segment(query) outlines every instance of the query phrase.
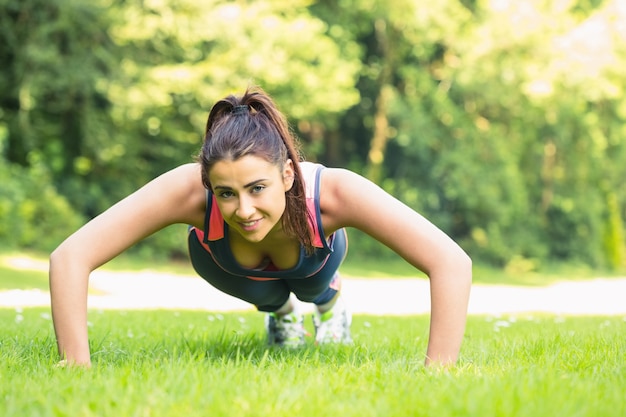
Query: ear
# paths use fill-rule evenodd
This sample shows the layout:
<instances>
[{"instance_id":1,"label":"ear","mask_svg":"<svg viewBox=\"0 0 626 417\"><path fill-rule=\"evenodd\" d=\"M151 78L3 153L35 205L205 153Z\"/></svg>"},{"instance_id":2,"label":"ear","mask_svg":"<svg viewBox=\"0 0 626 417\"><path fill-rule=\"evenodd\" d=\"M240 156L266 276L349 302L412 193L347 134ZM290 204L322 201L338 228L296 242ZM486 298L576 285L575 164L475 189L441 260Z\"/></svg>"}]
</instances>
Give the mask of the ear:
<instances>
[{"instance_id":1,"label":"ear","mask_svg":"<svg viewBox=\"0 0 626 417\"><path fill-rule=\"evenodd\" d=\"M295 179L295 172L292 159L288 159L284 165L283 172L283 179L285 192L289 191L292 187L294 183Z\"/></svg>"}]
</instances>

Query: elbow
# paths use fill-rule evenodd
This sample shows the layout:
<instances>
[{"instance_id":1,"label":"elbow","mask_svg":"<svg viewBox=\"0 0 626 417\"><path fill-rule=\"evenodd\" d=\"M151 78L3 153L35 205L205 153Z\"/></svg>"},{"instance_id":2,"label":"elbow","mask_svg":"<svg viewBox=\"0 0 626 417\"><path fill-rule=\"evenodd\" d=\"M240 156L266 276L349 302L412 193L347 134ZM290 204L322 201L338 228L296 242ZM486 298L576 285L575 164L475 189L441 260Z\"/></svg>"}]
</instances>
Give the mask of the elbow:
<instances>
[{"instance_id":1,"label":"elbow","mask_svg":"<svg viewBox=\"0 0 626 417\"><path fill-rule=\"evenodd\" d=\"M471 257L462 249L456 245L444 252L442 252L435 258L436 260L430 269L423 270L431 280L436 277L440 278L441 277L448 277L458 283L462 282L470 286L472 282L472 271L473 265Z\"/></svg>"},{"instance_id":2,"label":"elbow","mask_svg":"<svg viewBox=\"0 0 626 417\"><path fill-rule=\"evenodd\" d=\"M471 258L464 250L460 249L460 253L458 254L458 258L459 258L458 262L463 268L467 270L471 273L473 265L473 262Z\"/></svg>"},{"instance_id":3,"label":"elbow","mask_svg":"<svg viewBox=\"0 0 626 417\"><path fill-rule=\"evenodd\" d=\"M96 248L89 244L85 244L84 240L74 238L70 237L63 242L49 254L49 276L51 281L55 278L72 274L88 275L103 263L99 256L100 254Z\"/></svg>"},{"instance_id":4,"label":"elbow","mask_svg":"<svg viewBox=\"0 0 626 417\"><path fill-rule=\"evenodd\" d=\"M467 253L463 252L463 254L461 264L463 265L463 269L467 275L468 279L468 280L471 284L472 281L472 277L473 273L472 272L473 264L472 259Z\"/></svg>"},{"instance_id":5,"label":"elbow","mask_svg":"<svg viewBox=\"0 0 626 417\"><path fill-rule=\"evenodd\" d=\"M73 255L73 251L67 241L61 244L50 253L48 261L49 263L49 279L51 284L54 279L57 279L65 274L71 266L74 268L78 267L82 263L74 261L77 257Z\"/></svg>"},{"instance_id":6,"label":"elbow","mask_svg":"<svg viewBox=\"0 0 626 417\"><path fill-rule=\"evenodd\" d=\"M452 248L450 248L448 253L453 260L455 264L457 264L462 269L471 271L473 262L471 258L467 252L457 244L455 243Z\"/></svg>"},{"instance_id":7,"label":"elbow","mask_svg":"<svg viewBox=\"0 0 626 417\"><path fill-rule=\"evenodd\" d=\"M54 272L59 270L59 266L64 263L63 258L64 260L64 253L63 249L61 245L51 252L49 259L49 277L50 285L52 286L53 281L59 274Z\"/></svg>"},{"instance_id":8,"label":"elbow","mask_svg":"<svg viewBox=\"0 0 626 417\"><path fill-rule=\"evenodd\" d=\"M63 264L63 260L66 256L67 249L65 251L64 244L60 244L57 248L53 250L49 256L49 268L51 272L53 268L58 265Z\"/></svg>"},{"instance_id":9,"label":"elbow","mask_svg":"<svg viewBox=\"0 0 626 417\"><path fill-rule=\"evenodd\" d=\"M60 247L58 247L52 251L49 256L49 265L51 266L57 262L60 257Z\"/></svg>"},{"instance_id":10,"label":"elbow","mask_svg":"<svg viewBox=\"0 0 626 417\"><path fill-rule=\"evenodd\" d=\"M463 249L457 246L454 249L449 251L446 255L442 256L441 262L439 262L438 275L446 275L454 278L459 282L461 280L466 283L471 285L472 279L472 273L473 263L471 258Z\"/></svg>"},{"instance_id":11,"label":"elbow","mask_svg":"<svg viewBox=\"0 0 626 417\"><path fill-rule=\"evenodd\" d=\"M455 263L461 276L465 277L470 285L472 281L472 276L473 262L470 256L463 250L459 247L459 253L455 257Z\"/></svg>"}]
</instances>

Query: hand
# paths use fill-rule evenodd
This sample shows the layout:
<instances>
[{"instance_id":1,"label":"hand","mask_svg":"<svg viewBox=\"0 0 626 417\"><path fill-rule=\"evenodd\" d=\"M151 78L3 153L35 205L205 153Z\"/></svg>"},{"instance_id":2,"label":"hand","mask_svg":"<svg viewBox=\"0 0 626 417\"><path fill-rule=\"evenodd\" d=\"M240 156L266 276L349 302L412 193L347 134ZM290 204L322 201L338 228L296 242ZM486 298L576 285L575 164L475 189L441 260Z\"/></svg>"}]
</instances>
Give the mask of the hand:
<instances>
[{"instance_id":1,"label":"hand","mask_svg":"<svg viewBox=\"0 0 626 417\"><path fill-rule=\"evenodd\" d=\"M91 367L91 363L81 363L69 362L65 359L64 359L55 364L54 367L55 368L80 367L85 368L87 369Z\"/></svg>"}]
</instances>

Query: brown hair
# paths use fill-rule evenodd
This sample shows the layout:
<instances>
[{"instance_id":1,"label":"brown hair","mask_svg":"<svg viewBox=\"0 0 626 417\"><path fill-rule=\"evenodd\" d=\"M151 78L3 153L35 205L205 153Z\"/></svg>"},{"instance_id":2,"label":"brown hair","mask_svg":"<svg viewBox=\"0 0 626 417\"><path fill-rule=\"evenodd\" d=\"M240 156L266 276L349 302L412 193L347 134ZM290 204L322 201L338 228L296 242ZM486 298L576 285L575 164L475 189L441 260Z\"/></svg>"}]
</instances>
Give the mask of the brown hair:
<instances>
[{"instance_id":1,"label":"brown hair","mask_svg":"<svg viewBox=\"0 0 626 417\"><path fill-rule=\"evenodd\" d=\"M271 98L261 89L257 87L248 90L240 97L231 95L217 102L212 108L208 117L203 144L198 159L202 169L202 181L206 188L211 189L208 174L215 163L222 160L236 160L247 155L259 156L282 169L289 158L292 162L295 176L293 186L286 193L286 206L282 218L282 226L286 233L297 238L309 254L313 251L313 247L309 215L306 206L305 186L299 164L301 157L296 141L283 114L279 111Z\"/></svg>"}]
</instances>

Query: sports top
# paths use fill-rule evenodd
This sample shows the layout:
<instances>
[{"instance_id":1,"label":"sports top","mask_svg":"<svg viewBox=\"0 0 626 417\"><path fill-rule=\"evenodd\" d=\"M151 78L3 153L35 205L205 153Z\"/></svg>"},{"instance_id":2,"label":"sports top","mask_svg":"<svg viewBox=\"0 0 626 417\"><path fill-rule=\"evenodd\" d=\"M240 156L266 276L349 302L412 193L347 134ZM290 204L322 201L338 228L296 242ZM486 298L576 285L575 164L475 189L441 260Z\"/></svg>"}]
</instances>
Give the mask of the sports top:
<instances>
[{"instance_id":1,"label":"sports top","mask_svg":"<svg viewBox=\"0 0 626 417\"><path fill-rule=\"evenodd\" d=\"M292 269L279 270L271 262L256 269L244 268L236 261L231 251L229 241L229 226L225 222L212 192L207 191L207 207L204 224L204 230L195 229L198 238L205 250L209 252L217 265L225 271L231 274L261 280L286 278L290 279L311 277L322 269L333 252L334 241L338 236L336 231L326 239L324 235L321 219L319 196L320 188L320 175L325 166L309 162L301 162L300 166L305 184L306 205L309 215L309 220L313 236L314 251L311 255L306 254L304 247L300 248L299 260ZM345 230L340 230L340 238L345 239ZM342 259L346 253L340 255Z\"/></svg>"}]
</instances>

